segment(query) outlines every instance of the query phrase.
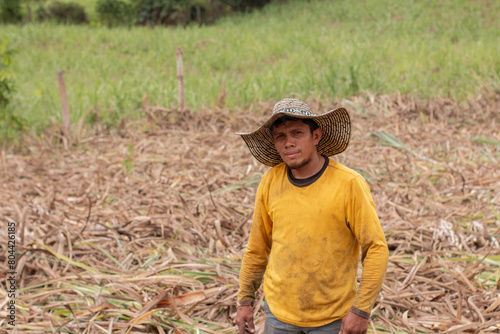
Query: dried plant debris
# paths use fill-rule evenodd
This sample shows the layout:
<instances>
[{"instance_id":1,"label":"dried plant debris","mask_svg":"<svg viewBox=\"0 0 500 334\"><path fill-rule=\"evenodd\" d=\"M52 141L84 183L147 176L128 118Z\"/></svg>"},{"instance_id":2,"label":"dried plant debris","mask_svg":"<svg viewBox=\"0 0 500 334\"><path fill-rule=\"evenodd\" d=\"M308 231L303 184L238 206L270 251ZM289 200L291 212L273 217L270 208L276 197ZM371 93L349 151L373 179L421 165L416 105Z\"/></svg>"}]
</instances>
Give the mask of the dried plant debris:
<instances>
[{"instance_id":1,"label":"dried plant debris","mask_svg":"<svg viewBox=\"0 0 500 334\"><path fill-rule=\"evenodd\" d=\"M177 113L163 108L149 108L145 121L128 124L114 134L98 125L89 130L79 124L78 142L65 151L55 126L38 139L27 142L23 151L5 150L1 152L0 216L3 222L16 222L17 262L16 330L32 333L141 333L235 332L235 304L241 258L249 232L256 188L266 168L255 161L234 132L254 129L270 112L272 103L256 105L252 112L239 113L225 110ZM421 101L405 96L362 96L350 101L334 101L328 106L309 101L316 111L324 112L335 106L344 105L351 110L353 132L350 147L336 159L360 172L370 184L391 252L388 273L370 323L370 331L376 333L500 333L500 193L500 126L500 96L492 93L460 103L444 99ZM7 285L3 273L1 283L1 327L7 329ZM255 312L258 331L262 331L264 313L258 306ZM7 243L7 228L1 228L0 235L2 250ZM2 251L0 261L7 266L7 252Z\"/></svg>"}]
</instances>

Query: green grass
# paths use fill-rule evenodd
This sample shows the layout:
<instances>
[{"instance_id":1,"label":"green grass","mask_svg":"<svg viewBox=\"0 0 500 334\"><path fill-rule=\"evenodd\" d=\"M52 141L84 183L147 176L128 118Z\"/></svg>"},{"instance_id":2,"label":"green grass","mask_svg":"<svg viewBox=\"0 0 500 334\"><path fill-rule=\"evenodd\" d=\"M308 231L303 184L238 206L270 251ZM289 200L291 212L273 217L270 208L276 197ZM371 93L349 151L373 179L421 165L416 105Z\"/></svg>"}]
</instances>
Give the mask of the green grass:
<instances>
[{"instance_id":1,"label":"green grass","mask_svg":"<svg viewBox=\"0 0 500 334\"><path fill-rule=\"evenodd\" d=\"M56 75L57 70L64 70L73 123L89 108L96 107L102 111L101 115L113 122L125 115L137 115L144 94L149 94L149 104L176 107L177 91L175 49L180 46L184 51L184 64L186 103L189 108L198 110L203 106L212 107L224 81L226 85L226 106L230 108L244 108L258 101L275 101L287 96L305 98L312 96L328 101L335 97L348 97L365 92L390 93L398 91L423 98L439 95L460 99L473 95L483 86L500 88L500 22L497 18L500 8L499 1L382 1L291 1L283 5L275 4L267 7L261 12L227 18L210 27L166 28L149 29L140 27L108 29L94 25L84 26L29 25L1 27L0 38L7 37L19 52L12 61L17 90L10 108L24 118L29 126L41 126L60 117L60 103Z\"/></svg>"}]
</instances>

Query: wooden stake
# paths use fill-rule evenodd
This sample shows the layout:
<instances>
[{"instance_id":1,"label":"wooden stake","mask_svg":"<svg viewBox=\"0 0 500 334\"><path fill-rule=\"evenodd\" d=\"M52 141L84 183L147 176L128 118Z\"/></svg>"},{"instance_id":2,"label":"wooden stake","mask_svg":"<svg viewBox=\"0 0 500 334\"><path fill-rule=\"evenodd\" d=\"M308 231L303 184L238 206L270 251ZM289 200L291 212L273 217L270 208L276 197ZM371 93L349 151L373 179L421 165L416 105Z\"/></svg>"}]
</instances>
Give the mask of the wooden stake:
<instances>
[{"instance_id":1,"label":"wooden stake","mask_svg":"<svg viewBox=\"0 0 500 334\"><path fill-rule=\"evenodd\" d=\"M70 113L69 106L64 79L62 70L56 73L57 75L61 99L62 111L63 133L68 143L71 138L71 133L70 126L71 128Z\"/></svg>"},{"instance_id":2,"label":"wooden stake","mask_svg":"<svg viewBox=\"0 0 500 334\"><path fill-rule=\"evenodd\" d=\"M216 107L220 108L218 109L223 109L224 107L225 100L226 94L226 88L225 81L223 81L221 87L221 91L216 100Z\"/></svg>"},{"instance_id":3,"label":"wooden stake","mask_svg":"<svg viewBox=\"0 0 500 334\"><path fill-rule=\"evenodd\" d=\"M182 56L183 52L181 48L178 47L176 52L177 60L177 68L178 90L178 101L179 111L182 112L185 110L184 92L183 77L183 61Z\"/></svg>"}]
</instances>

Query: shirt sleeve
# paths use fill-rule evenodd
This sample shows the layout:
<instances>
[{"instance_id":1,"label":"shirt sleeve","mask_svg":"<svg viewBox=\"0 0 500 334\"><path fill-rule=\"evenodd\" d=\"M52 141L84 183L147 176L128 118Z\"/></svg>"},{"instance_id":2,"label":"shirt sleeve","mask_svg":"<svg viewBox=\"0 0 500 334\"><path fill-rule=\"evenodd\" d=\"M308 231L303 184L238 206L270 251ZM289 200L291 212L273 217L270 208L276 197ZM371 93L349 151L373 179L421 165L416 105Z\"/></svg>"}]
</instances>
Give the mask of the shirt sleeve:
<instances>
[{"instance_id":1,"label":"shirt sleeve","mask_svg":"<svg viewBox=\"0 0 500 334\"><path fill-rule=\"evenodd\" d=\"M346 204L346 208L348 223L360 245L361 249L361 257L363 269L359 287L354 302L352 306L359 310L370 313L383 284L387 268L389 253L384 233L376 212L376 208L371 195L370 190L366 182L360 175L352 179L350 193L347 197Z\"/></svg>"},{"instance_id":2,"label":"shirt sleeve","mask_svg":"<svg viewBox=\"0 0 500 334\"><path fill-rule=\"evenodd\" d=\"M265 181L263 179L257 191L251 230L248 243L244 255L240 272L239 281L239 289L237 301L255 300L255 293L261 284L267 265L272 243L272 223L268 213L263 189Z\"/></svg>"}]
</instances>

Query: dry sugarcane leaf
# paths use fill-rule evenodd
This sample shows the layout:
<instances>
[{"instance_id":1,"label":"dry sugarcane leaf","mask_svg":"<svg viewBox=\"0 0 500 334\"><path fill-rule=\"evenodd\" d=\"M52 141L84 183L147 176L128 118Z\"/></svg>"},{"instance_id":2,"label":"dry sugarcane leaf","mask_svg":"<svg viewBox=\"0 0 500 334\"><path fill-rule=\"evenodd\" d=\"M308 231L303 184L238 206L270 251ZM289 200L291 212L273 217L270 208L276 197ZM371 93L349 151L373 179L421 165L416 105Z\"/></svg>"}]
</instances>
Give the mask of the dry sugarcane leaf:
<instances>
[{"instance_id":1,"label":"dry sugarcane leaf","mask_svg":"<svg viewBox=\"0 0 500 334\"><path fill-rule=\"evenodd\" d=\"M243 129L257 128L269 115L274 103L258 103L244 116L224 109L176 115L173 110L147 104L149 119L125 122L118 134L97 121L93 127L85 127L85 138L65 151L59 141L57 126L48 127L39 138L25 138L22 150L4 149L0 152L2 192L0 192L0 217L7 222L15 222L18 244L18 330L42 334L59 331L161 332L203 329L205 327L214 332L234 332L235 302L238 288L238 272L250 229L256 187L267 169L252 159L243 143L233 133ZM494 92L461 102L438 98L421 101L405 94L356 96L347 106L352 116L352 138L347 152L332 158L358 171L369 183L391 253L386 279L372 321L378 332L468 331L498 332L498 293L500 259L498 207L500 207L499 95ZM178 294L170 297L171 306L160 309L157 297L163 292L176 289ZM259 332L264 319L262 309L256 308L256 324ZM332 107L309 100L314 110L327 111ZM0 243L7 244L7 230L0 230ZM0 253L0 261L6 263L5 253ZM391 136L373 137L373 132ZM76 136L84 136L83 125ZM344 105L339 99L333 105Z\"/></svg>"}]
</instances>

